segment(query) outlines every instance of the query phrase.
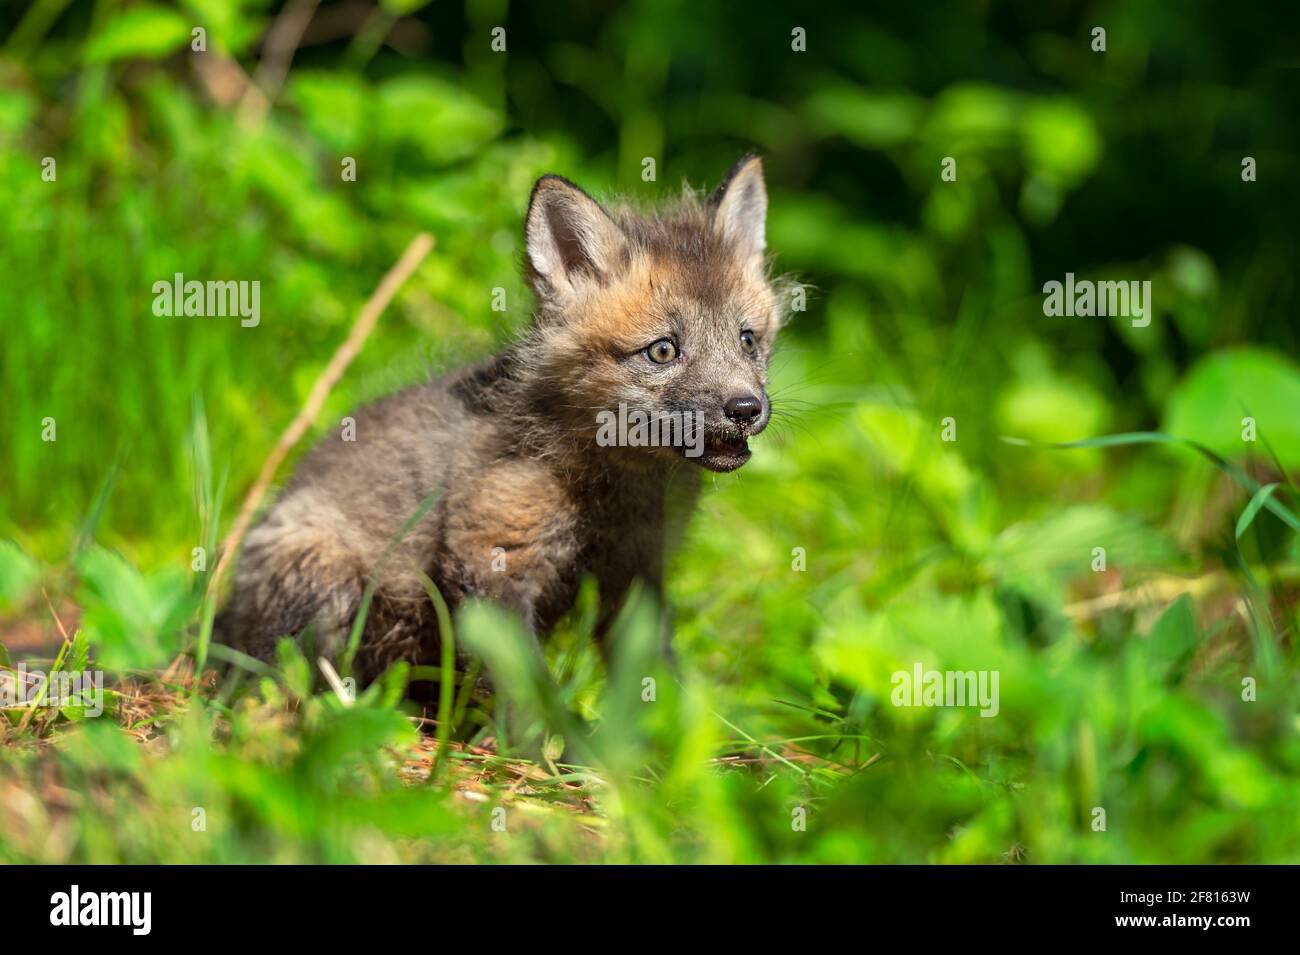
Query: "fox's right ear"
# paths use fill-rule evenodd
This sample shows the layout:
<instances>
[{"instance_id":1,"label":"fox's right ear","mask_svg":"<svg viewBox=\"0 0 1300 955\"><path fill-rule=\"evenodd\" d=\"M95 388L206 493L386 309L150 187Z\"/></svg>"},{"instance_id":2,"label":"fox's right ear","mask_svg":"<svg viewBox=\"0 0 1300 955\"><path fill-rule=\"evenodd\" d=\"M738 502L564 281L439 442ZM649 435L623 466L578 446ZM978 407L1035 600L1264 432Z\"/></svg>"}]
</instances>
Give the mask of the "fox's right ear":
<instances>
[{"instance_id":1,"label":"fox's right ear","mask_svg":"<svg viewBox=\"0 0 1300 955\"><path fill-rule=\"evenodd\" d=\"M545 281L548 291L559 292L588 278L602 281L625 253L626 240L621 230L599 204L573 183L557 175L547 175L539 179L532 192L525 227L526 249L532 272Z\"/></svg>"},{"instance_id":2,"label":"fox's right ear","mask_svg":"<svg viewBox=\"0 0 1300 955\"><path fill-rule=\"evenodd\" d=\"M768 203L761 158L757 154L751 153L745 156L729 171L708 201L718 228L746 254L761 257L766 250L765 225Z\"/></svg>"}]
</instances>

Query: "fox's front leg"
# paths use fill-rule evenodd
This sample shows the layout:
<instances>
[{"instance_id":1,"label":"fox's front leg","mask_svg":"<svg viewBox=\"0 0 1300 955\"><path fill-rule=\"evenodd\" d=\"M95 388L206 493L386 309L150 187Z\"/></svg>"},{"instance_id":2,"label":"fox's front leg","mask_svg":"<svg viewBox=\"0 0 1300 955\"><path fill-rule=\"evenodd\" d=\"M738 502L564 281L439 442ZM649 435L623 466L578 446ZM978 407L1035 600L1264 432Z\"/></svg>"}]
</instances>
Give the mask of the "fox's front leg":
<instances>
[{"instance_id":1,"label":"fox's front leg","mask_svg":"<svg viewBox=\"0 0 1300 955\"><path fill-rule=\"evenodd\" d=\"M615 525L602 536L594 552L592 561L597 578L600 608L594 635L608 670L616 654L613 644L618 637L615 631L619 617L627 609L630 599L642 606L649 604L660 617L659 645L664 657L671 659L672 653L663 579L663 569L666 559L665 533L662 526L662 504L652 499L646 502L644 511L622 526Z\"/></svg>"},{"instance_id":2,"label":"fox's front leg","mask_svg":"<svg viewBox=\"0 0 1300 955\"><path fill-rule=\"evenodd\" d=\"M497 467L486 477L464 491L451 495L446 504L445 554L453 566L443 578L458 581L462 598L486 598L519 616L533 660L529 662L543 674L547 672L541 639L572 602L578 582L576 520L563 496L530 467ZM497 724L505 749L512 745L531 758L541 759L541 739L528 737L535 714L529 705L530 687L502 686L500 672L490 674L496 689Z\"/></svg>"}]
</instances>

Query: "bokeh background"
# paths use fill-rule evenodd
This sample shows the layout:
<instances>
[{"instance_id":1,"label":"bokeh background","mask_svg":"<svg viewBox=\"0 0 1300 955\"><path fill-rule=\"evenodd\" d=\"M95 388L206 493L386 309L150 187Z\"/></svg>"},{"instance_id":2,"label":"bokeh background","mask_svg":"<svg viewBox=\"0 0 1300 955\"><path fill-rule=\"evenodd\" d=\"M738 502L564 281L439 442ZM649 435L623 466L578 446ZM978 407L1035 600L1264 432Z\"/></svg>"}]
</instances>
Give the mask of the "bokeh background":
<instances>
[{"instance_id":1,"label":"bokeh background","mask_svg":"<svg viewBox=\"0 0 1300 955\"><path fill-rule=\"evenodd\" d=\"M115 718L91 720L73 708L5 712L0 766L0 859L10 861L371 861L1232 862L1300 860L1296 520L1300 438L1298 276L1300 21L1287 5L1131 2L741 5L684 3L134 2L41 1L0 5L0 640L2 665L54 656L109 672ZM540 689L545 758L498 753L495 722L482 701L456 706L444 760L402 696L403 672L346 708L289 648L276 669L197 680L174 662L193 658L211 566L194 570L193 548L213 550L265 458L384 271L421 229L438 244L389 309L316 423L318 434L362 401L489 354L528 321L520 225L532 181L558 171L594 192L650 199L715 182L749 148L765 155L775 267L807 284L809 306L789 324L772 377L777 419L742 472L714 480L668 582L684 679L642 705L636 655L607 682L589 643L590 606L574 614L551 648L556 686ZM891 675L913 667L1000 672L1000 715L890 705ZM261 322L154 316L152 285L174 275L261 281ZM1043 315L1043 285L1066 276L1152 282L1153 321ZM482 612L459 623L470 643L510 645L511 624ZM1067 450L1049 445L1150 431L1181 440L1110 439ZM508 835L490 828L492 807L512 813Z\"/></svg>"}]
</instances>

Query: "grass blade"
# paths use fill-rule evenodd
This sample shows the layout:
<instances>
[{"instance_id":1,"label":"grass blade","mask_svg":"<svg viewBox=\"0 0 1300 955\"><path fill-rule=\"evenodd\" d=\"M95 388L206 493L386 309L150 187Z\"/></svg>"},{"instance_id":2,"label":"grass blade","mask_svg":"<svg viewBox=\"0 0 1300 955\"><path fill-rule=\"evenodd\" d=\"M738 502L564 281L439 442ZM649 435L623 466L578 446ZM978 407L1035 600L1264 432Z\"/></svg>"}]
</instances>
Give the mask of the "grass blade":
<instances>
[{"instance_id":1,"label":"grass blade","mask_svg":"<svg viewBox=\"0 0 1300 955\"><path fill-rule=\"evenodd\" d=\"M1279 485L1278 483L1271 483L1261 487L1253 496L1237 521L1235 532L1235 537L1239 541L1251 525L1259 512L1266 504Z\"/></svg>"}]
</instances>

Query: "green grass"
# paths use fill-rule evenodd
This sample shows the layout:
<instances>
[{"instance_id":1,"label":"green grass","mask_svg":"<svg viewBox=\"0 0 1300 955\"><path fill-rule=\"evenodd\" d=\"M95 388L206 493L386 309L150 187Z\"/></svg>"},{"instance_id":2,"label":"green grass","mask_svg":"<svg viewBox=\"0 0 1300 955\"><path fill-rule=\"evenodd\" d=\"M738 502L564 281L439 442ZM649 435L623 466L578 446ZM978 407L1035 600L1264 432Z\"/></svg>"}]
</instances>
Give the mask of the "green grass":
<instances>
[{"instance_id":1,"label":"green grass","mask_svg":"<svg viewBox=\"0 0 1300 955\"><path fill-rule=\"evenodd\" d=\"M1200 10L1164 21L1140 4L1113 22L1105 72L1070 48L1084 21L1043 24L1032 43L954 3L903 28L841 11L831 25L809 11L810 55L795 60L770 47L789 25L766 14L723 24L710 9L642 10L573 25L471 2L464 23L430 20L466 44L413 62L362 38L302 51L265 123L248 125L212 98L165 26L141 40L106 3L32 20L0 52L0 268L8 279L0 360L0 682L18 666L105 672L108 713L95 719L78 706L14 705L0 716L0 862L1300 862L1300 701L1297 368L1288 194L1295 152L1260 139L1289 103L1265 76L1233 74L1238 37ZM470 607L453 620L456 642L492 673L508 713L449 665L394 670L354 699L290 642L269 665L210 642L216 548L262 462L377 281L416 231L433 231L438 246L399 294L314 425L323 432L363 400L491 353L529 316L519 271L521 218L532 181L545 171L645 198L712 181L751 144L768 153L771 247L810 293L784 334L771 388L778 415L741 472L711 480L667 581L678 668L656 658L656 609L639 602L624 612L609 673L591 642L596 610L590 588L549 644L547 674L524 652L516 624L488 607ZM1065 274L1151 279L1159 302L1153 323L1044 317L1040 285ZM151 285L175 274L262 281L262 323L153 316ZM893 674L922 669L998 672L999 712L893 705ZM1237 112L1177 110L1189 36L1214 38L1194 66ZM263 14L240 5L212 41L252 70ZM485 60L473 42L510 15L511 57ZM1261 181L1243 187L1236 166L1248 147L1261 155ZM958 182L938 178L939 159L958 155ZM640 180L645 155L659 157L658 182ZM358 158L358 181L340 179L340 157ZM41 180L41 157L57 157L58 180ZM202 3L180 17L216 23Z\"/></svg>"},{"instance_id":2,"label":"green grass","mask_svg":"<svg viewBox=\"0 0 1300 955\"><path fill-rule=\"evenodd\" d=\"M250 667L196 684L173 672L171 687L151 674L119 683L115 719L74 720L45 709L20 733L13 713L3 758L11 773L0 851L8 861L490 860L721 861L1287 861L1298 851L1294 665L1294 612L1274 599L1295 585L1295 569L1193 567L1177 586L1074 615L1053 596L1159 580L1173 553L1162 534L1095 505L1070 507L996 533L981 553L960 545L961 499L921 467L895 472L852 421L811 415L802 436L772 447L710 494L671 579L682 685L654 661L652 612L629 613L619 632L620 659L606 676L591 645L589 600L555 639L550 662L558 683L535 671L512 623L482 609L459 617L459 638L483 655L523 717L499 723L483 699L419 711L400 701L407 674L399 670L348 707L290 643L273 670ZM119 674L148 659L139 643L158 607L186 606L185 595L93 548L85 557L93 584L79 600L92 643L112 650ZM890 674L916 662L938 669L993 669L1001 674L1000 714L983 720L972 710L899 709L889 704ZM827 479L804 495L786 473L831 474L851 459L880 497L870 502ZM1111 568L1104 577L1089 570L1089 543L1106 540ZM23 839L18 829L39 824L68 834L43 844ZM502 754L498 742L505 726L532 726ZM1107 809L1107 831L1090 831L1093 807ZM1259 683L1256 702L1240 699L1244 675ZM791 569L793 547L805 548L807 571ZM206 831L191 831L195 808L204 809ZM642 700L646 676L656 679L654 702ZM505 832L494 831L492 810L504 808ZM808 814L806 831L791 828L800 807ZM1067 451L1009 450L1003 453L1055 456Z\"/></svg>"}]
</instances>

